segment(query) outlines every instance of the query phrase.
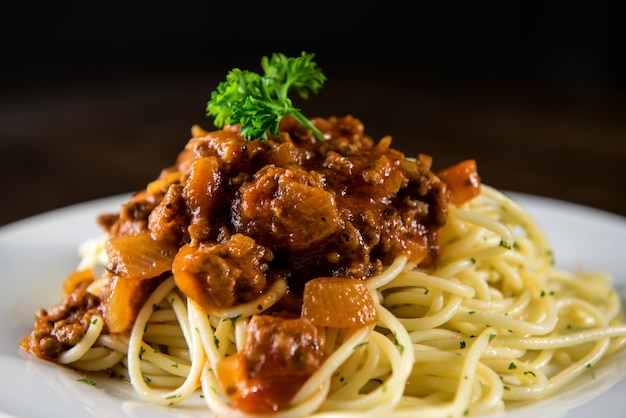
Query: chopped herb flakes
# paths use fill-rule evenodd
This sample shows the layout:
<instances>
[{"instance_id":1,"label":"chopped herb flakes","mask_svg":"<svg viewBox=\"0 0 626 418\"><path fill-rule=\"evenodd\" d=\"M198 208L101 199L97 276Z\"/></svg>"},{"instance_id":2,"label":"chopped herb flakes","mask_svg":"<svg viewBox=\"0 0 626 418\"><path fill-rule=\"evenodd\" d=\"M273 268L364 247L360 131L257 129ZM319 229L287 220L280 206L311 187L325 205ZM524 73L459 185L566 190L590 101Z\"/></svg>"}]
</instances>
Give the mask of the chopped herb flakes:
<instances>
[{"instance_id":1,"label":"chopped herb flakes","mask_svg":"<svg viewBox=\"0 0 626 418\"><path fill-rule=\"evenodd\" d=\"M242 317L242 315L241 313L235 316L230 317L226 317L222 320L225 321L231 321L232 324L236 324L235 323L238 319Z\"/></svg>"},{"instance_id":2,"label":"chopped herb flakes","mask_svg":"<svg viewBox=\"0 0 626 418\"><path fill-rule=\"evenodd\" d=\"M404 351L404 346L401 344L400 343L397 338L394 338L394 345L396 345L399 349L401 355Z\"/></svg>"},{"instance_id":3,"label":"chopped herb flakes","mask_svg":"<svg viewBox=\"0 0 626 418\"><path fill-rule=\"evenodd\" d=\"M92 386L96 386L96 382L94 380L90 379L85 376L84 376L76 380L79 382L81 382Z\"/></svg>"}]
</instances>

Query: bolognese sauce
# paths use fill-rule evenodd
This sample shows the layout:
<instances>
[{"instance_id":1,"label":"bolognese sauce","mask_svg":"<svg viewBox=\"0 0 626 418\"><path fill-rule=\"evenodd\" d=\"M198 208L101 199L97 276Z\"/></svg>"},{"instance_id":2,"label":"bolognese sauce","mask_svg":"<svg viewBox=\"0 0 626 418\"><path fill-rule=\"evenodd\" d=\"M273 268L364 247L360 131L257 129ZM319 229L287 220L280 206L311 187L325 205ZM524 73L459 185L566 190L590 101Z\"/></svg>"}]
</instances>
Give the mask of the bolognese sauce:
<instances>
[{"instance_id":1,"label":"bolognese sauce","mask_svg":"<svg viewBox=\"0 0 626 418\"><path fill-rule=\"evenodd\" d=\"M209 313L256 299L278 280L286 280L288 291L268 314L293 322L253 321L250 326L258 338L249 340L245 352L260 376L248 375L248 380L258 382L269 368L259 363L260 359L287 356L294 350L280 351L273 342L298 340L288 333L298 325L307 332L299 347L303 365L284 358L280 381L302 380L323 360L313 324L301 316L303 291L307 282L320 278L342 278L361 281L379 272L401 254L417 265L434 265L440 252L438 233L446 221L448 205L470 199L479 193L480 181L474 163L464 163L462 169L443 171L441 177L431 169L432 159L425 154L409 158L391 147L391 136L376 142L366 134L360 119L347 116L311 120L326 138L320 141L291 117L282 118L279 134L264 140L249 141L241 135L237 125L211 132L193 126L192 136L172 166L163 170L145 189L134 194L115 214L103 214L97 219L109 237L106 247L109 262L102 277L83 275L81 280L68 279L62 305L38 312L34 330L22 342L23 349L52 361L86 332L90 316L96 311L105 318L105 332L127 334L141 305L164 276L174 275L177 287ZM345 289L338 291L348 299L357 297ZM274 352L273 357L259 355L262 350ZM281 330L278 338L271 330Z\"/></svg>"}]
</instances>

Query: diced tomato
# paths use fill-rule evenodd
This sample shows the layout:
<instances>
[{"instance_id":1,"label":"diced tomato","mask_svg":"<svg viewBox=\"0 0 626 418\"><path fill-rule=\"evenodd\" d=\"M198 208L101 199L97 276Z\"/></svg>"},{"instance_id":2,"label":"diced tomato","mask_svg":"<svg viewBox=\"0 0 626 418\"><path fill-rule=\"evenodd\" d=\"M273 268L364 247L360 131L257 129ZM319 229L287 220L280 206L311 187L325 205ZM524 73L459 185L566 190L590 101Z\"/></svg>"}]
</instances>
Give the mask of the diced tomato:
<instances>
[{"instance_id":1,"label":"diced tomato","mask_svg":"<svg viewBox=\"0 0 626 418\"><path fill-rule=\"evenodd\" d=\"M361 280L341 277L326 277L311 280L306 283L303 295L302 317L310 320L314 325L323 327L356 328L374 323L377 319L377 312L373 301L365 282Z\"/></svg>"},{"instance_id":2,"label":"diced tomato","mask_svg":"<svg viewBox=\"0 0 626 418\"><path fill-rule=\"evenodd\" d=\"M288 319L266 315L254 315L247 327L247 340L242 350L221 360L216 367L218 380L229 402L236 408L246 413L259 414L274 412L287 408L290 401L307 379L318 369L324 358L324 353L317 335L317 328L304 318Z\"/></svg>"},{"instance_id":3,"label":"diced tomato","mask_svg":"<svg viewBox=\"0 0 626 418\"><path fill-rule=\"evenodd\" d=\"M458 205L465 203L478 195L481 189L481 180L477 170L476 161L472 159L468 159L454 165L445 169L441 170L436 173L441 180L445 182L451 192L451 203Z\"/></svg>"},{"instance_id":4,"label":"diced tomato","mask_svg":"<svg viewBox=\"0 0 626 418\"><path fill-rule=\"evenodd\" d=\"M261 414L275 412L287 408L290 401L307 379L302 376L293 376L288 379L268 379L258 375L251 377L247 374L248 364L247 358L240 352L225 358L218 363L217 368L219 379L228 400L233 407L245 413L254 414Z\"/></svg>"}]
</instances>

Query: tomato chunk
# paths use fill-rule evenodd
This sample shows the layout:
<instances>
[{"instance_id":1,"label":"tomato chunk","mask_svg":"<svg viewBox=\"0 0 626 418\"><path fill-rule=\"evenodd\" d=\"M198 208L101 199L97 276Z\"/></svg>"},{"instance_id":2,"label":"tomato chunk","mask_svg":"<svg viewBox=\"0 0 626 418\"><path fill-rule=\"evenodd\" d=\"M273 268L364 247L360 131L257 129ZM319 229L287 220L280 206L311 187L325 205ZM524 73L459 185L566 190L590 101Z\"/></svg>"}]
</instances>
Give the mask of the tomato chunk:
<instances>
[{"instance_id":1,"label":"tomato chunk","mask_svg":"<svg viewBox=\"0 0 626 418\"><path fill-rule=\"evenodd\" d=\"M451 203L458 205L465 203L478 195L481 189L481 180L477 170L476 161L473 159L469 159L437 172L438 177L446 183L451 192Z\"/></svg>"},{"instance_id":2,"label":"tomato chunk","mask_svg":"<svg viewBox=\"0 0 626 418\"><path fill-rule=\"evenodd\" d=\"M229 402L236 408L246 413L259 414L273 412L286 408L293 397L311 374L315 372L323 361L324 355L317 334L317 328L307 320L302 318L290 319L265 315L254 315L247 326L247 340L241 351L225 358L218 363L216 369L219 381Z\"/></svg>"},{"instance_id":3,"label":"tomato chunk","mask_svg":"<svg viewBox=\"0 0 626 418\"><path fill-rule=\"evenodd\" d=\"M302 317L310 320L315 325L342 328L356 328L374 323L377 319L377 314L375 306L366 284L363 280L339 277L325 277L311 280L305 284L303 296Z\"/></svg>"}]
</instances>

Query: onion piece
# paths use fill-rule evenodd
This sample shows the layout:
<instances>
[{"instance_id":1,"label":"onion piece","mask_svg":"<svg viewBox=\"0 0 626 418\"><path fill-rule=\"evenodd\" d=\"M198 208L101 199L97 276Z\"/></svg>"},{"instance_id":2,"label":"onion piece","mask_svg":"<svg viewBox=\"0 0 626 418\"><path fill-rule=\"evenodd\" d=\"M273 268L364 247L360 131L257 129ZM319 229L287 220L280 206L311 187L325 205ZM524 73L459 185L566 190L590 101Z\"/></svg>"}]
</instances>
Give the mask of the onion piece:
<instances>
[{"instance_id":1,"label":"onion piece","mask_svg":"<svg viewBox=\"0 0 626 418\"><path fill-rule=\"evenodd\" d=\"M177 249L160 241L153 240L148 232L137 235L113 237L106 242L105 247L109 260L107 268L110 272L125 279L134 279L141 280L156 277L167 271L171 270L173 262Z\"/></svg>"}]
</instances>

